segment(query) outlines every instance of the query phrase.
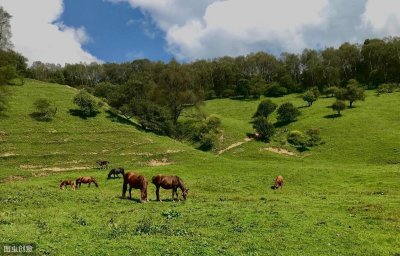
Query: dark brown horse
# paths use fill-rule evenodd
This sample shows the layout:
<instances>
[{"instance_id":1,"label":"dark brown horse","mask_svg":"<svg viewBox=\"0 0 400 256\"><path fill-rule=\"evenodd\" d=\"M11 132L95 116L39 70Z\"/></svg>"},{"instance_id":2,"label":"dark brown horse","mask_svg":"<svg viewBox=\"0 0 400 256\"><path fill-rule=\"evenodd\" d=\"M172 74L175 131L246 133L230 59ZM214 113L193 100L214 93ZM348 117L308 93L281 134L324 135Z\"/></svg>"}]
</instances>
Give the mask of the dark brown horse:
<instances>
[{"instance_id":1,"label":"dark brown horse","mask_svg":"<svg viewBox=\"0 0 400 256\"><path fill-rule=\"evenodd\" d=\"M99 167L99 169L108 169L108 166L110 162L105 160L99 160L101 161L97 161L96 163Z\"/></svg>"},{"instance_id":2,"label":"dark brown horse","mask_svg":"<svg viewBox=\"0 0 400 256\"><path fill-rule=\"evenodd\" d=\"M63 189L63 191L66 187L67 186L69 185L71 188L71 190L75 190L75 182L72 180L63 180L60 185L60 189Z\"/></svg>"},{"instance_id":3,"label":"dark brown horse","mask_svg":"<svg viewBox=\"0 0 400 256\"><path fill-rule=\"evenodd\" d=\"M275 180L274 185L272 188L275 189L282 188L283 184L284 184L284 180L283 176L279 175L280 176L277 176Z\"/></svg>"},{"instance_id":4,"label":"dark brown horse","mask_svg":"<svg viewBox=\"0 0 400 256\"><path fill-rule=\"evenodd\" d=\"M78 177L76 180L76 187L79 188L80 188L81 184L83 183L88 184L88 187L90 187L90 184L93 183L94 183L96 187L98 187L98 183L96 181L94 177Z\"/></svg>"},{"instance_id":5,"label":"dark brown horse","mask_svg":"<svg viewBox=\"0 0 400 256\"><path fill-rule=\"evenodd\" d=\"M157 201L162 201L160 200L159 191L160 187L164 188L165 189L172 189L172 199L175 200L175 194L177 199L179 200L179 196L176 189L180 188L182 192L182 196L184 200L186 200L188 193L189 189L186 188L181 178L177 176L176 176L157 175L152 178L152 182L156 187L156 193Z\"/></svg>"},{"instance_id":6,"label":"dark brown horse","mask_svg":"<svg viewBox=\"0 0 400 256\"><path fill-rule=\"evenodd\" d=\"M129 198L132 198L131 193L132 188L141 190L141 203L147 202L148 201L147 196L147 190L148 182L146 178L144 176L137 173L132 172L128 172L124 174L124 180L123 185L122 196L124 199L126 194L128 183L129 185Z\"/></svg>"},{"instance_id":7,"label":"dark brown horse","mask_svg":"<svg viewBox=\"0 0 400 256\"><path fill-rule=\"evenodd\" d=\"M108 179L112 178L111 177L112 174L115 177L113 178L119 177L119 174L122 174L123 177L124 173L124 168L121 167L117 168L111 169L108 175Z\"/></svg>"}]
</instances>

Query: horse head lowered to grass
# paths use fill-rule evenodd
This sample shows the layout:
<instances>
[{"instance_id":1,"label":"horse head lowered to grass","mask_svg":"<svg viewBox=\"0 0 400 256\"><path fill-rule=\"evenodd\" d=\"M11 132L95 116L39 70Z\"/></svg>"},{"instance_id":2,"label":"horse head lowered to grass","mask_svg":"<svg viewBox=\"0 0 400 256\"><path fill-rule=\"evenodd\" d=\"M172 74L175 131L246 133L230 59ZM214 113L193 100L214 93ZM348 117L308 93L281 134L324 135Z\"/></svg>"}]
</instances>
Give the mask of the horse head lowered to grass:
<instances>
[{"instance_id":1,"label":"horse head lowered to grass","mask_svg":"<svg viewBox=\"0 0 400 256\"><path fill-rule=\"evenodd\" d=\"M186 200L188 193L189 189L185 187L185 186L181 178L177 176L170 176L164 175L158 174L160 175L155 176L152 178L152 182L156 187L156 193L157 201L162 201L160 200L159 191L160 187L164 188L165 189L172 189L172 199L175 200L175 194L177 199L179 200L179 196L176 189L180 188L182 192L182 196L184 200Z\"/></svg>"}]
</instances>

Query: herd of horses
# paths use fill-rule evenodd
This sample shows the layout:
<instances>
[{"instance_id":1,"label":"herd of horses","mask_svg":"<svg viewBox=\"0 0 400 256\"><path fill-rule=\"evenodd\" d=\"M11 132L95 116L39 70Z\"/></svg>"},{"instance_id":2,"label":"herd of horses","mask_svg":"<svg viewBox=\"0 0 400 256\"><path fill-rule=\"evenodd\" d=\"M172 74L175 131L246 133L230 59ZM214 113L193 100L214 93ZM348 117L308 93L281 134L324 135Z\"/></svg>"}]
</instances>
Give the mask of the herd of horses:
<instances>
[{"instance_id":1,"label":"herd of horses","mask_svg":"<svg viewBox=\"0 0 400 256\"><path fill-rule=\"evenodd\" d=\"M148 201L147 193L148 181L146 177L138 173L130 172L125 173L124 168L121 167L117 168L111 169L107 177L109 180L113 176L114 178L119 177L119 173L123 176L122 197L124 199L129 186L129 199L133 198L131 194L132 189L140 189L140 202L144 203ZM172 190L172 200L179 200L178 188L181 190L183 199L186 201L189 189L186 188L181 178L177 176L170 176L160 174L152 177L152 182L156 187L156 200L161 201L159 193L160 188L168 190ZM80 187L82 183L86 184L90 187L91 183L94 183L97 188L99 186L95 178L90 176L79 177L75 180L63 180L60 185L60 189L65 189L68 185L73 190ZM271 188L276 189L282 188L284 181L284 177L280 175L276 177L274 184ZM98 161L96 162L101 170L108 169L109 161Z\"/></svg>"}]
</instances>

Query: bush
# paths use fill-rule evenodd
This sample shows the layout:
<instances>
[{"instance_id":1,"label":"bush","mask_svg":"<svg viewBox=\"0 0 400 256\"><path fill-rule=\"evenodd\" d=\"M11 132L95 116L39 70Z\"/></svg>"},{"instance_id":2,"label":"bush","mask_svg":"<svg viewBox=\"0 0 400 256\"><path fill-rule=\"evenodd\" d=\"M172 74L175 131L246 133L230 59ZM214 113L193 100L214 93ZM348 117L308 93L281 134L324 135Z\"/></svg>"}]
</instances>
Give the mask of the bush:
<instances>
[{"instance_id":1,"label":"bush","mask_svg":"<svg viewBox=\"0 0 400 256\"><path fill-rule=\"evenodd\" d=\"M56 116L57 108L53 106L52 106L50 102L46 99L42 98L35 101L33 104L36 111L31 114L31 116L35 119L39 121L49 121L54 118L55 114Z\"/></svg>"},{"instance_id":2,"label":"bush","mask_svg":"<svg viewBox=\"0 0 400 256\"><path fill-rule=\"evenodd\" d=\"M391 93L396 89L397 85L393 83L389 84L380 84L382 85L378 86L377 93L379 95L385 93Z\"/></svg>"},{"instance_id":3,"label":"bush","mask_svg":"<svg viewBox=\"0 0 400 256\"><path fill-rule=\"evenodd\" d=\"M288 93L287 89L284 87L280 86L277 82L273 82L273 83L267 85L267 89L265 90L264 95L267 97L279 97L283 96Z\"/></svg>"},{"instance_id":4,"label":"bush","mask_svg":"<svg viewBox=\"0 0 400 256\"><path fill-rule=\"evenodd\" d=\"M307 148L307 138L302 132L295 130L293 131L292 131L288 134L287 139L288 143L289 143L298 148L304 150Z\"/></svg>"},{"instance_id":5,"label":"bush","mask_svg":"<svg viewBox=\"0 0 400 256\"><path fill-rule=\"evenodd\" d=\"M346 109L346 105L344 101L342 100L338 100L332 104L332 109L336 111L337 111L338 115L341 115L341 111L345 110Z\"/></svg>"},{"instance_id":6,"label":"bush","mask_svg":"<svg viewBox=\"0 0 400 256\"><path fill-rule=\"evenodd\" d=\"M86 116L93 116L97 114L97 105L95 101L89 93L85 90L82 90L74 97L73 102L80 108L81 114L81 115Z\"/></svg>"},{"instance_id":7,"label":"bush","mask_svg":"<svg viewBox=\"0 0 400 256\"><path fill-rule=\"evenodd\" d=\"M308 149L308 147L312 147L321 144L322 139L321 141L320 133L319 129L313 128L315 129L311 129L307 130L306 134L304 134L300 131L295 130L290 132L287 137L287 141L291 144L296 147L300 150L303 151Z\"/></svg>"},{"instance_id":8,"label":"bush","mask_svg":"<svg viewBox=\"0 0 400 256\"><path fill-rule=\"evenodd\" d=\"M259 104L256 112L253 116L253 118L255 117L262 116L266 118L268 118L268 116L274 112L277 107L277 105L270 100L268 99L260 102L260 104Z\"/></svg>"},{"instance_id":9,"label":"bush","mask_svg":"<svg viewBox=\"0 0 400 256\"><path fill-rule=\"evenodd\" d=\"M296 108L295 108L293 104L288 102L289 103L285 103L280 106L277 111L278 115L277 117L278 121L284 123L288 123L296 121L298 116L301 114L299 110Z\"/></svg>"},{"instance_id":10,"label":"bush","mask_svg":"<svg viewBox=\"0 0 400 256\"><path fill-rule=\"evenodd\" d=\"M310 90L308 91L304 94L303 93L302 99L307 102L309 107L313 104L313 102L317 100L317 98L313 91Z\"/></svg>"},{"instance_id":11,"label":"bush","mask_svg":"<svg viewBox=\"0 0 400 256\"><path fill-rule=\"evenodd\" d=\"M333 87L329 87L324 90L323 93L326 97L334 97L336 93L336 92L339 88L335 86L331 86Z\"/></svg>"},{"instance_id":12,"label":"bush","mask_svg":"<svg viewBox=\"0 0 400 256\"><path fill-rule=\"evenodd\" d=\"M233 97L235 95L235 91L231 89L225 89L222 93L222 97L225 98Z\"/></svg>"},{"instance_id":13,"label":"bush","mask_svg":"<svg viewBox=\"0 0 400 256\"><path fill-rule=\"evenodd\" d=\"M269 123L266 117L262 116L259 116L253 119L253 127L256 131L258 135L257 138L263 141L269 141L272 136L273 136L275 132L275 128L273 124Z\"/></svg>"}]
</instances>

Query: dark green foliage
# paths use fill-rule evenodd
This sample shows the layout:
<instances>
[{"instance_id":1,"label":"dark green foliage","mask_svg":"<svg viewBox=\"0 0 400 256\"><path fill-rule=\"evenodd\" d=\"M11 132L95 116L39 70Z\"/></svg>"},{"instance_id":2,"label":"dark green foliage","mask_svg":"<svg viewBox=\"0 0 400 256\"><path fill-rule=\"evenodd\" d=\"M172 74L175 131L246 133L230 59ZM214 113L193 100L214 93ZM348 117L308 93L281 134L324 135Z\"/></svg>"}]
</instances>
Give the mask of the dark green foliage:
<instances>
[{"instance_id":1,"label":"dark green foliage","mask_svg":"<svg viewBox=\"0 0 400 256\"><path fill-rule=\"evenodd\" d=\"M265 96L268 97L279 97L283 96L288 93L288 90L284 87L280 86L277 82L273 82L275 83L268 84L266 89L264 93Z\"/></svg>"},{"instance_id":2,"label":"dark green foliage","mask_svg":"<svg viewBox=\"0 0 400 256\"><path fill-rule=\"evenodd\" d=\"M377 95L379 95L385 93L393 93L396 88L398 88L398 85L394 83L389 83L391 84L382 84L378 87L377 91Z\"/></svg>"},{"instance_id":3,"label":"dark green foliage","mask_svg":"<svg viewBox=\"0 0 400 256\"><path fill-rule=\"evenodd\" d=\"M181 139L189 140L197 145L200 150L207 151L217 147L219 143L219 139L221 131L221 120L219 116L211 115L206 118L189 119L179 123L176 136Z\"/></svg>"},{"instance_id":4,"label":"dark green foliage","mask_svg":"<svg viewBox=\"0 0 400 256\"><path fill-rule=\"evenodd\" d=\"M255 117L262 116L266 118L268 118L268 116L274 112L277 107L277 105L270 100L268 99L261 101L259 105L258 106L256 113L253 115L253 119Z\"/></svg>"},{"instance_id":5,"label":"dark green foliage","mask_svg":"<svg viewBox=\"0 0 400 256\"><path fill-rule=\"evenodd\" d=\"M237 83L235 92L237 96L240 96L244 98L248 98L250 94L250 84L248 80L246 79L240 79Z\"/></svg>"},{"instance_id":6,"label":"dark green foliage","mask_svg":"<svg viewBox=\"0 0 400 256\"><path fill-rule=\"evenodd\" d=\"M31 116L35 119L39 121L49 121L54 118L55 114L56 116L57 108L54 106L46 99L44 98L43 98L36 100L33 105L36 111L31 114Z\"/></svg>"},{"instance_id":7,"label":"dark green foliage","mask_svg":"<svg viewBox=\"0 0 400 256\"><path fill-rule=\"evenodd\" d=\"M345 99L349 101L349 107L351 108L354 102L358 100L362 100L363 101L365 100L365 96L363 88L361 86L356 80L352 79L351 80L350 79L346 88Z\"/></svg>"},{"instance_id":8,"label":"dark green foliage","mask_svg":"<svg viewBox=\"0 0 400 256\"><path fill-rule=\"evenodd\" d=\"M345 110L346 109L346 105L344 101L342 100L336 100L332 105L332 109L336 111L337 111L338 115L341 115L341 111Z\"/></svg>"},{"instance_id":9,"label":"dark green foliage","mask_svg":"<svg viewBox=\"0 0 400 256\"><path fill-rule=\"evenodd\" d=\"M266 117L262 116L259 116L253 119L253 127L256 131L258 135L257 134L257 138L263 141L269 141L271 137L275 134L275 128L273 124L269 123Z\"/></svg>"},{"instance_id":10,"label":"dark green foliage","mask_svg":"<svg viewBox=\"0 0 400 256\"><path fill-rule=\"evenodd\" d=\"M85 90L81 90L74 98L73 101L80 109L81 115L86 117L93 116L97 114L97 105L95 101L89 93Z\"/></svg>"},{"instance_id":11,"label":"dark green foliage","mask_svg":"<svg viewBox=\"0 0 400 256\"><path fill-rule=\"evenodd\" d=\"M277 111L278 117L277 115L278 122L284 123L288 123L296 121L298 116L301 114L300 112L292 103L288 102L289 103L284 103L281 105L279 107Z\"/></svg>"},{"instance_id":12,"label":"dark green foliage","mask_svg":"<svg viewBox=\"0 0 400 256\"><path fill-rule=\"evenodd\" d=\"M306 134L296 130L292 131L287 135L287 139L288 143L289 143L296 147L301 151L307 150L310 147L316 146L320 144L322 140L320 136L320 132L318 128L313 128L306 131Z\"/></svg>"},{"instance_id":13,"label":"dark green foliage","mask_svg":"<svg viewBox=\"0 0 400 256\"><path fill-rule=\"evenodd\" d=\"M337 90L339 90L339 88L335 86L331 86L333 87L329 87L324 90L323 93L326 97L334 97L336 93Z\"/></svg>"},{"instance_id":14,"label":"dark green foliage","mask_svg":"<svg viewBox=\"0 0 400 256\"><path fill-rule=\"evenodd\" d=\"M303 151L304 150L307 148L307 138L302 132L295 130L288 133L287 138L288 143L289 143Z\"/></svg>"}]
</instances>

